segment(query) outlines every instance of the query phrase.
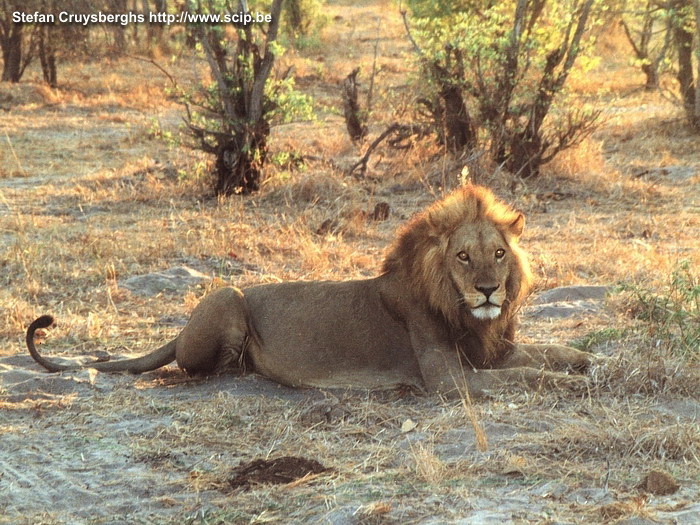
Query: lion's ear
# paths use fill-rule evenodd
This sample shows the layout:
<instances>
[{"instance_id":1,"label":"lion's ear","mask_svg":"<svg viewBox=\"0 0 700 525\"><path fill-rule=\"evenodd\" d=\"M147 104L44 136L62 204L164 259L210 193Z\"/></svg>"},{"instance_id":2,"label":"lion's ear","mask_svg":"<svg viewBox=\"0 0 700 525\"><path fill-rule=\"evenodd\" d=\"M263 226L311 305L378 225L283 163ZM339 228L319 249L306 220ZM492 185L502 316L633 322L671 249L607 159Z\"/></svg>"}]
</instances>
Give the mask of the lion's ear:
<instances>
[{"instance_id":1,"label":"lion's ear","mask_svg":"<svg viewBox=\"0 0 700 525\"><path fill-rule=\"evenodd\" d=\"M508 230L514 237L519 238L522 234L524 229L525 223L525 218L522 213L518 213L517 218L508 226Z\"/></svg>"}]
</instances>

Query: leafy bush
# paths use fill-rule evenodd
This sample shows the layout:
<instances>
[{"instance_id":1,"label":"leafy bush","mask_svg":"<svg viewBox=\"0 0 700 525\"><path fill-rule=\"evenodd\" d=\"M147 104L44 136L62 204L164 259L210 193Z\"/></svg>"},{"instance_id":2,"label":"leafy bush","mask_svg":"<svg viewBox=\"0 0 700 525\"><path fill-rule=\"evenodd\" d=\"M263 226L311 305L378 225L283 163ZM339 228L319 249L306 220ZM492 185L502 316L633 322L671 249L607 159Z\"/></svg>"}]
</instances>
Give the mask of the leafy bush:
<instances>
[{"instance_id":1,"label":"leafy bush","mask_svg":"<svg viewBox=\"0 0 700 525\"><path fill-rule=\"evenodd\" d=\"M271 79L275 58L285 52L277 41L282 0L273 0L269 9L260 8L260 12L270 13L272 20L266 29L260 24L194 24L188 28L197 43L197 48L205 58L211 70L212 81L182 95L187 108L186 122L190 133L196 140L196 147L215 156L216 179L214 188L217 195L244 194L259 190L267 157L267 141L273 121L288 121L295 117L309 118L311 114L310 98L295 92L292 78ZM238 3L231 0L211 0L204 4L192 0L189 7L197 13L237 13Z\"/></svg>"},{"instance_id":2,"label":"leafy bush","mask_svg":"<svg viewBox=\"0 0 700 525\"><path fill-rule=\"evenodd\" d=\"M666 289L661 292L652 291L638 286L626 285L622 288L630 292L635 296L634 315L647 323L648 333L655 346L663 346L671 352L682 356L694 358L700 357L700 278L691 271L690 261L683 261L672 272Z\"/></svg>"},{"instance_id":3,"label":"leafy bush","mask_svg":"<svg viewBox=\"0 0 700 525\"><path fill-rule=\"evenodd\" d=\"M283 16L283 31L288 38L293 42L296 48L304 48L313 47L319 43L318 35L322 29L328 22L328 17L324 14L325 0L288 0L285 5Z\"/></svg>"},{"instance_id":4,"label":"leafy bush","mask_svg":"<svg viewBox=\"0 0 700 525\"><path fill-rule=\"evenodd\" d=\"M586 37L588 28L597 19L593 0L567 0L560 2L546 2L542 0L506 0L500 3L483 0L463 0L456 2L433 2L429 0L410 0L409 5L415 17L412 37L421 57L422 75L433 93L426 98L432 114L444 118L456 113L447 106L450 100L463 116L463 123L452 128L463 132L467 121L485 131L493 159L513 172L525 177L538 174L540 167L561 151L578 143L593 130L599 112L583 109L566 109L562 96L567 78L578 56L588 50L592 39ZM473 139L458 141L467 148L473 147ZM445 143L450 146L450 124L446 122L447 137ZM469 117L468 111L475 112L475 117Z\"/></svg>"}]
</instances>

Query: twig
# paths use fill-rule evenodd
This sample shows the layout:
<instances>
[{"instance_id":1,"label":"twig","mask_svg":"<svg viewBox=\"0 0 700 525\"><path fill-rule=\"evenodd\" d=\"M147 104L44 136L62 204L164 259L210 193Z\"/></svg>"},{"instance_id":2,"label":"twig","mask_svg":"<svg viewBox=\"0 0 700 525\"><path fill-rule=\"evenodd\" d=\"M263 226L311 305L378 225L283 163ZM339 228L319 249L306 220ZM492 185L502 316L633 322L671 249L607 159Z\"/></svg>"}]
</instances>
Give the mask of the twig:
<instances>
[{"instance_id":1,"label":"twig","mask_svg":"<svg viewBox=\"0 0 700 525\"><path fill-rule=\"evenodd\" d=\"M150 63L153 65L163 73L170 81L174 88L179 90L179 86L173 76L163 67L154 60L155 59L140 56L127 54L126 57Z\"/></svg>"},{"instance_id":2,"label":"twig","mask_svg":"<svg viewBox=\"0 0 700 525\"><path fill-rule=\"evenodd\" d=\"M400 9L400 13L402 17L407 35L408 38L418 55L423 56L424 54L422 50L418 45L411 33L407 15L407 11L402 6Z\"/></svg>"},{"instance_id":3,"label":"twig","mask_svg":"<svg viewBox=\"0 0 700 525\"><path fill-rule=\"evenodd\" d=\"M387 128L383 133L376 138L368 148L363 157L349 170L348 174L351 175L360 167L360 172L359 177L362 178L365 174L370 155L382 141L391 134L400 129L401 125L397 123L394 123Z\"/></svg>"},{"instance_id":4,"label":"twig","mask_svg":"<svg viewBox=\"0 0 700 525\"><path fill-rule=\"evenodd\" d=\"M18 156L13 146L10 138L6 130L4 130L5 137L13 157L21 173L26 173Z\"/></svg>"},{"instance_id":5,"label":"twig","mask_svg":"<svg viewBox=\"0 0 700 525\"><path fill-rule=\"evenodd\" d=\"M153 59L136 55L125 55L129 58L142 61L147 62L153 65L167 77L178 94L177 101L180 104L184 106L187 117L182 119L190 129L194 128L191 124L192 120L192 114L190 109L190 105L183 95L183 93L176 80L167 70Z\"/></svg>"},{"instance_id":6,"label":"twig","mask_svg":"<svg viewBox=\"0 0 700 525\"><path fill-rule=\"evenodd\" d=\"M378 36L374 44L372 69L368 91L367 98L367 115L371 115L375 77L377 73L377 69L376 67L378 50L379 40ZM377 30L377 34L379 34L379 27Z\"/></svg>"},{"instance_id":7,"label":"twig","mask_svg":"<svg viewBox=\"0 0 700 525\"><path fill-rule=\"evenodd\" d=\"M351 72L342 83L342 90L344 111L344 115L348 132L353 142L361 140L366 136L368 130L366 125L363 121L358 101L357 81L356 77L360 70L359 66Z\"/></svg>"}]
</instances>

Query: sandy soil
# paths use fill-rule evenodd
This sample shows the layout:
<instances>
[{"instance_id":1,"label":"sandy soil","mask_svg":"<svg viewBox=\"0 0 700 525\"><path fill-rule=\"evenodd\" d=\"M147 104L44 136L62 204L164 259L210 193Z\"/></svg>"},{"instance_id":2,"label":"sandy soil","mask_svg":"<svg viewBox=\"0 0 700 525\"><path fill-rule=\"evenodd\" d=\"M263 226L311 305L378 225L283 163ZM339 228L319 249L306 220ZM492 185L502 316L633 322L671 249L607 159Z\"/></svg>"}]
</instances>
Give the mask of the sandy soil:
<instances>
[{"instance_id":1,"label":"sandy soil","mask_svg":"<svg viewBox=\"0 0 700 525\"><path fill-rule=\"evenodd\" d=\"M291 522L343 524L370 523L576 523L588 520L613 521L604 517L638 517L628 523L696 523L700 515L697 464L684 474L683 464L698 462L696 457L678 457L677 450L656 451L656 460L644 462L647 451L628 446L641 438L633 435L649 421L681 432L700 422L700 402L689 399L615 402L603 399L573 399L569 396L502 397L478 405L489 450L478 451L474 431L458 405L406 392L371 393L288 389L256 376L187 380L173 367L141 377L84 373L44 374L26 355L0 358L2 453L0 460L0 523L206 523ZM234 489L229 485L235 467L254 459L270 459L289 454L320 462L330 470L284 485L255 485ZM601 414L628 424L605 450L590 444L573 442L576 449L567 451L567 434L595 432ZM681 488L665 496L646 494L635 488L645 474L661 465L672 470Z\"/></svg>"}]
</instances>

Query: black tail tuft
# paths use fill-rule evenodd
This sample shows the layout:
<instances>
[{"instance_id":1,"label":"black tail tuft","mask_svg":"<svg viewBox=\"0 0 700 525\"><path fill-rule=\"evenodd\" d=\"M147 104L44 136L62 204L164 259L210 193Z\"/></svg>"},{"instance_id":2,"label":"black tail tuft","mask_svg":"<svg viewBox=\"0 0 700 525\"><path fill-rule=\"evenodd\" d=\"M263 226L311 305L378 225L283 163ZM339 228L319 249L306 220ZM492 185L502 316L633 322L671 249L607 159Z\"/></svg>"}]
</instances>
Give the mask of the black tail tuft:
<instances>
[{"instance_id":1,"label":"black tail tuft","mask_svg":"<svg viewBox=\"0 0 700 525\"><path fill-rule=\"evenodd\" d=\"M26 338L26 344L32 358L39 364L51 372L58 372L68 370L71 368L69 367L53 363L47 359L43 358L36 348L34 339L36 331L39 329L44 329L50 327L54 322L54 318L50 315L43 315L32 322L27 329Z\"/></svg>"},{"instance_id":2,"label":"black tail tuft","mask_svg":"<svg viewBox=\"0 0 700 525\"><path fill-rule=\"evenodd\" d=\"M28 328L28 332L34 333L38 329L42 329L50 327L54 324L55 321L53 316L49 315L43 315L32 322Z\"/></svg>"}]
</instances>

